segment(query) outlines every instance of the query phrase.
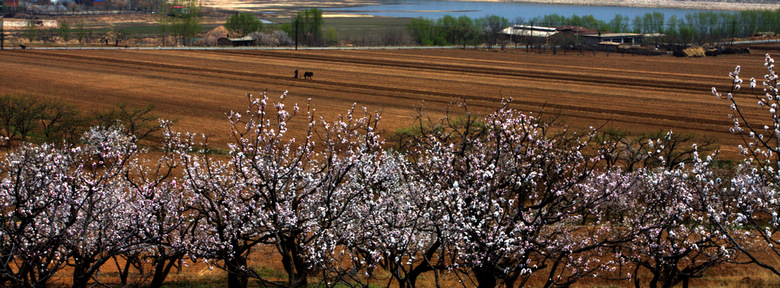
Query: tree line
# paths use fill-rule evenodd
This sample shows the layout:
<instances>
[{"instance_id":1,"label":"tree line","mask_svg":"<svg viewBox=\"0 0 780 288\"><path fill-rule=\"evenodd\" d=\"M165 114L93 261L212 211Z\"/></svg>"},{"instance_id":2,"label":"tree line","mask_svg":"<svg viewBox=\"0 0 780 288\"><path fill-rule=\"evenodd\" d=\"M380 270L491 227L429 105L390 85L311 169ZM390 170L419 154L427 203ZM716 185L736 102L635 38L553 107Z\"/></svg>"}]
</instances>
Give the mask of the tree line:
<instances>
[{"instance_id":1,"label":"tree line","mask_svg":"<svg viewBox=\"0 0 780 288\"><path fill-rule=\"evenodd\" d=\"M322 15L323 10L316 8L309 8L301 11L297 12L291 23L286 23L265 28L261 20L252 14L248 13L238 13L230 17L225 24L225 28L235 35L240 37L245 36L252 36L259 45L268 44L263 39L269 32L273 33L275 31L284 33L289 40L285 41L284 45L290 45L299 43L306 46L320 46L324 45L323 27L324 23L324 19Z\"/></svg>"},{"instance_id":2,"label":"tree line","mask_svg":"<svg viewBox=\"0 0 780 288\"><path fill-rule=\"evenodd\" d=\"M748 37L760 32L780 32L780 10L750 10L748 11L722 12L703 11L687 14L682 17L674 16L666 17L662 12L653 12L631 18L619 14L609 21L599 20L590 15L584 16L575 15L568 17L554 14L536 18L520 22L554 26L580 26L598 30L619 33L629 32L647 34L657 33L665 34L664 42L677 43L695 43L699 44L737 37Z\"/></svg>"},{"instance_id":3,"label":"tree line","mask_svg":"<svg viewBox=\"0 0 780 288\"><path fill-rule=\"evenodd\" d=\"M724 40L733 37L748 37L760 32L780 32L780 11L757 10L759 11L716 12L711 11L691 13L681 17L675 16L667 17L661 12L648 13L632 18L618 14L608 21L600 20L591 15L577 16L579 15L566 16L553 14L527 19L520 17L510 21L502 17L490 16L474 19L465 16L455 17L448 15L435 20L423 18L414 19L407 29L418 44L426 46L471 45L485 44L489 46L500 45L502 40L498 37L501 30L512 24L549 27L578 26L593 29L599 32L657 34L665 34L656 41L664 43L687 44L691 43L700 44Z\"/></svg>"},{"instance_id":4,"label":"tree line","mask_svg":"<svg viewBox=\"0 0 780 288\"><path fill-rule=\"evenodd\" d=\"M298 12L290 23L265 25L255 15L248 13L237 13L228 18L224 26L229 32L231 38L249 36L254 39L255 45L274 46L291 46L298 42L302 45L311 46L320 46L337 41L337 35L334 29L323 31L324 20L322 16L322 10L317 8L309 8ZM203 10L199 3L191 0L177 0L169 3L160 4L156 11L158 12L157 29L163 45L201 45L212 46L217 44L197 38L203 31L201 23ZM78 40L79 44L87 44L99 41L107 45L126 45L126 41L134 37L133 32L125 28L116 28L104 33L97 33L94 29L86 28L83 22L71 23L61 21L59 29L41 29L35 20L30 19L19 36L29 42L40 41L44 43L53 43L59 39L63 41Z\"/></svg>"},{"instance_id":5,"label":"tree line","mask_svg":"<svg viewBox=\"0 0 780 288\"><path fill-rule=\"evenodd\" d=\"M110 126L120 122L126 126L129 132L141 140L159 130L156 123L158 117L152 113L155 105L149 105L141 107L131 106L127 104L118 104L115 108L103 111L95 111L87 114L83 113L74 106L55 99L48 99L39 95L21 94L0 95L0 136L3 140L3 147L14 147L26 142L39 143L51 143L76 142L83 133L93 126Z\"/></svg>"},{"instance_id":6,"label":"tree line","mask_svg":"<svg viewBox=\"0 0 780 288\"><path fill-rule=\"evenodd\" d=\"M412 19L405 29L416 44L426 46L440 46L459 45L465 47L485 44L490 47L509 44L499 32L512 24L555 27L562 26L581 26L603 32L628 32L648 34L663 34L663 37L652 37L651 44L669 43L674 44L701 44L725 40L734 37L748 37L760 32L780 32L780 11L757 10L755 11L717 12L706 11L688 14L682 17L674 16L669 17L659 12L648 13L632 18L618 14L608 21L600 20L591 15L578 15L566 16L553 14L527 19L519 17L511 21L494 15L473 19L466 16L456 17L448 15L435 20L423 18ZM276 46L280 45L287 46L297 43L308 46L336 45L339 39L337 31L333 28L325 30L321 9L309 8L298 12L290 23L263 26L261 21L251 14L243 13L232 15L225 25L232 34L240 37L250 35L258 45ZM158 13L158 31L165 44L192 45L216 45L216 43L196 42L197 35L202 32L201 20L202 8L195 0L177 0L166 4L160 3L156 9ZM59 29L39 29L32 19L21 33L21 37L31 41L54 42L58 36L63 40L77 39L81 43L89 43L97 40L113 42L108 44L120 44L132 36L129 29L115 29L104 35L98 35L91 29L86 29L82 23L63 23ZM404 38L397 35L384 35L390 38ZM393 39L385 39L389 43L394 43Z\"/></svg>"},{"instance_id":7,"label":"tree line","mask_svg":"<svg viewBox=\"0 0 780 288\"><path fill-rule=\"evenodd\" d=\"M468 16L454 17L446 14L445 16L436 20L427 19L422 17L413 19L407 28L412 37L419 45L428 46L438 45L442 46L457 45L463 45L461 46L484 44L488 45L489 47L500 43L500 32L509 25L508 19L498 16L493 15L471 20Z\"/></svg>"}]
</instances>

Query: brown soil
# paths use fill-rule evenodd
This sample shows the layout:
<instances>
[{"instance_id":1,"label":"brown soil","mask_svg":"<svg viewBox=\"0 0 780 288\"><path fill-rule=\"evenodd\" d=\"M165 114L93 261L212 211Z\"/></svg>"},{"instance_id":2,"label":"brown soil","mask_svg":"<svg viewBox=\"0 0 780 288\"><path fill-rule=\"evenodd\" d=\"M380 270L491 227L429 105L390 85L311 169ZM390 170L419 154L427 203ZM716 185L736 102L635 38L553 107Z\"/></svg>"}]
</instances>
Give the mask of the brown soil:
<instances>
[{"instance_id":1,"label":"brown soil","mask_svg":"<svg viewBox=\"0 0 780 288\"><path fill-rule=\"evenodd\" d=\"M388 134L398 128L410 125L422 106L427 113L439 116L450 107L456 112L464 109L451 104L465 101L472 112L487 112L499 106L501 98L513 98L513 107L538 114L543 110L545 115L561 115L563 122L577 129L605 126L640 132L671 129L677 132L692 132L714 137L725 150L732 151L740 139L726 132L731 124L726 116L730 111L726 100L715 98L710 92L712 85L725 92L730 85L727 74L737 65L743 65L743 78L763 77L763 51L756 51L751 55L729 55L712 58L653 57L598 53L545 55L527 54L522 50L495 52L469 50L271 51L246 50L234 51L128 50L0 50L0 94L25 94L34 97L59 98L80 107L86 112L111 108L120 102L135 105L156 104L158 113L166 118L179 120L177 125L181 130L207 133L213 143L228 142L226 111L244 109L246 93L260 94L266 91L273 100L288 89L287 104L311 102L315 115L330 118L349 109L354 102L370 111L380 111L384 117L382 126ZM751 266L736 266L729 264L711 270L691 284L698 287L717 286L746 287L741 282L758 281L764 284L776 281L769 273ZM211 285L224 285L224 275L201 264L171 276L170 281L202 281ZM582 287L618 285L628 287L631 283L605 281L594 278L578 283ZM737 96L750 115L761 115L749 95L741 94ZM256 254L267 258L259 264L280 271L274 255ZM292 79L295 69L315 72L312 80ZM109 281L116 281L112 264L108 264L103 272ZM63 284L68 282L66 269L54 282ZM303 128L301 120L290 131L300 134ZM429 277L423 286L433 286ZM381 283L386 283L388 276L383 274Z\"/></svg>"},{"instance_id":2,"label":"brown soil","mask_svg":"<svg viewBox=\"0 0 780 288\"><path fill-rule=\"evenodd\" d=\"M547 116L560 115L563 123L577 129L602 126L639 132L669 130L680 133L691 132L715 138L725 151L733 152L740 139L726 132L731 125L727 100L718 99L711 94L712 85L725 92L731 85L727 73L742 64L743 78L764 78L763 53L701 58L650 57L586 52L551 55L526 54L524 49L499 52L467 50L347 50L267 51L255 50L195 51L143 50L0 50L0 94L27 94L62 99L90 111L110 108L119 103L135 105L156 104L156 112L166 118L179 120L177 126L182 130L206 133L212 141L222 145L228 140L226 111L244 109L245 93L260 94L266 91L271 99L277 99L285 90L289 90L288 107L295 103L305 106L309 98L316 115L329 118L350 108L353 103L381 113L384 119L381 126L388 132L411 125L421 106L427 114L440 115L448 109L459 112L464 110L452 104L465 101L471 111L483 113L499 107L502 98L512 98L517 109ZM747 94L736 95L751 116L762 113ZM293 72L314 71L313 80L293 79Z\"/></svg>"}]
</instances>

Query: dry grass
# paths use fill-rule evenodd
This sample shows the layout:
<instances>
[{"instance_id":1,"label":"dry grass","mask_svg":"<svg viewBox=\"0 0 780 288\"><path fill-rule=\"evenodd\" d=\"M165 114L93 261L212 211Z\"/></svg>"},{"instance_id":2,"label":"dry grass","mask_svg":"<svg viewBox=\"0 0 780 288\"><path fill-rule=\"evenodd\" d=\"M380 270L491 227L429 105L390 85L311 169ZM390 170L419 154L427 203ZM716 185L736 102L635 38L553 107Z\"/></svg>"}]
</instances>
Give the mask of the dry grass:
<instances>
[{"instance_id":1,"label":"dry grass","mask_svg":"<svg viewBox=\"0 0 780 288\"><path fill-rule=\"evenodd\" d=\"M705 52L703 48L701 47L691 47L683 50L684 55L687 57L705 57Z\"/></svg>"}]
</instances>

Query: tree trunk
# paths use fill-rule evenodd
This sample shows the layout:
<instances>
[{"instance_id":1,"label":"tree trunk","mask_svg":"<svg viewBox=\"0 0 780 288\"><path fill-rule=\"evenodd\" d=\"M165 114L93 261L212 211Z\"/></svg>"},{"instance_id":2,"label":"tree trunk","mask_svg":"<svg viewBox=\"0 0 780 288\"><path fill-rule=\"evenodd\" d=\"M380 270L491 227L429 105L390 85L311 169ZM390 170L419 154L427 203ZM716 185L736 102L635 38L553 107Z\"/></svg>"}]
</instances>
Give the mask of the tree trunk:
<instances>
[{"instance_id":1,"label":"tree trunk","mask_svg":"<svg viewBox=\"0 0 780 288\"><path fill-rule=\"evenodd\" d=\"M125 264L124 270L120 270L119 277L120 275L120 284L125 285L127 284L128 274L129 276L129 270L131 265L129 259Z\"/></svg>"},{"instance_id":2,"label":"tree trunk","mask_svg":"<svg viewBox=\"0 0 780 288\"><path fill-rule=\"evenodd\" d=\"M512 288L515 287L514 284L517 278L515 277L509 277L504 280L505 285L504 286L508 288Z\"/></svg>"},{"instance_id":3,"label":"tree trunk","mask_svg":"<svg viewBox=\"0 0 780 288\"><path fill-rule=\"evenodd\" d=\"M81 261L75 261L75 264L73 274L73 288L86 288L91 280L93 275L103 264L111 258L103 258L95 257L97 258L81 257L74 257L74 259L78 259Z\"/></svg>"},{"instance_id":4,"label":"tree trunk","mask_svg":"<svg viewBox=\"0 0 780 288\"><path fill-rule=\"evenodd\" d=\"M242 267L246 267L246 259L239 255L241 253L236 253L233 259L225 259L226 268L228 273L228 288L246 288L248 284L248 277L242 271Z\"/></svg>"},{"instance_id":5,"label":"tree trunk","mask_svg":"<svg viewBox=\"0 0 780 288\"><path fill-rule=\"evenodd\" d=\"M86 271L89 267L89 263L85 263L83 262L77 261L74 268L73 277L73 281L72 288L86 288L91 277L91 275Z\"/></svg>"},{"instance_id":6,"label":"tree trunk","mask_svg":"<svg viewBox=\"0 0 780 288\"><path fill-rule=\"evenodd\" d=\"M125 257L126 262L125 263L124 268L119 264L118 257L120 256L115 256L111 257L116 265L119 273L120 280L120 284L122 285L126 285L129 274L129 270L132 264L132 260L134 256L129 256L129 255Z\"/></svg>"},{"instance_id":7,"label":"tree trunk","mask_svg":"<svg viewBox=\"0 0 780 288\"><path fill-rule=\"evenodd\" d=\"M474 267L473 272L478 283L478 288L493 288L497 286L497 282L495 277L490 269L483 266L479 267Z\"/></svg>"},{"instance_id":8,"label":"tree trunk","mask_svg":"<svg viewBox=\"0 0 780 288\"><path fill-rule=\"evenodd\" d=\"M406 280L408 283L410 288L411 287L416 287L416 280L419 276L420 275L425 272L431 271L433 270L431 266L427 264L429 263L424 262L410 271L406 276Z\"/></svg>"},{"instance_id":9,"label":"tree trunk","mask_svg":"<svg viewBox=\"0 0 780 288\"><path fill-rule=\"evenodd\" d=\"M552 266L550 269L549 276L548 274L547 280L544 286L546 288L552 287L553 283L554 275L559 265L564 257L564 254L562 254L557 257ZM587 216L587 214L583 219L583 224L584 226L584 221ZM508 284L507 283L507 287L513 287Z\"/></svg>"},{"instance_id":10,"label":"tree trunk","mask_svg":"<svg viewBox=\"0 0 780 288\"><path fill-rule=\"evenodd\" d=\"M406 276L406 278L411 288L412 287L416 287L416 279L423 273L428 272L434 270L434 267L430 265L429 261L441 245L441 242L438 240L426 250L425 256L422 262L418 266L413 268Z\"/></svg>"},{"instance_id":11,"label":"tree trunk","mask_svg":"<svg viewBox=\"0 0 780 288\"><path fill-rule=\"evenodd\" d=\"M391 254L382 261L380 265L388 272L392 274L390 275L398 282L399 288L407 288L407 279L401 271L400 267L399 267L397 262L390 260L396 258L395 254Z\"/></svg>"},{"instance_id":12,"label":"tree trunk","mask_svg":"<svg viewBox=\"0 0 780 288\"><path fill-rule=\"evenodd\" d=\"M178 256L172 256L160 259L160 261L155 265L154 270L154 274L151 282L149 287L152 288L162 287L167 276L170 272L171 268L176 265L177 262L181 260L182 257L177 255Z\"/></svg>"},{"instance_id":13,"label":"tree trunk","mask_svg":"<svg viewBox=\"0 0 780 288\"><path fill-rule=\"evenodd\" d=\"M293 254L294 264L296 268L296 278L295 285L291 287L308 287L308 274L309 270L305 262L305 258L301 256L296 245L295 252L297 253Z\"/></svg>"},{"instance_id":14,"label":"tree trunk","mask_svg":"<svg viewBox=\"0 0 780 288\"><path fill-rule=\"evenodd\" d=\"M281 236L278 240L282 243L278 244L281 248L279 252L282 253L282 262L285 270L288 275L288 287L306 287L308 284L307 280L308 274L308 269L306 266L305 260L295 240L295 236Z\"/></svg>"},{"instance_id":15,"label":"tree trunk","mask_svg":"<svg viewBox=\"0 0 780 288\"><path fill-rule=\"evenodd\" d=\"M656 271L653 271L653 277L650 282L648 287L653 288L657 288L659 279L660 277L660 272Z\"/></svg>"},{"instance_id":16,"label":"tree trunk","mask_svg":"<svg viewBox=\"0 0 780 288\"><path fill-rule=\"evenodd\" d=\"M635 288L641 288L640 283L640 279L638 274L638 270L639 272L641 266L637 264L634 271L633 275L634 279Z\"/></svg>"}]
</instances>

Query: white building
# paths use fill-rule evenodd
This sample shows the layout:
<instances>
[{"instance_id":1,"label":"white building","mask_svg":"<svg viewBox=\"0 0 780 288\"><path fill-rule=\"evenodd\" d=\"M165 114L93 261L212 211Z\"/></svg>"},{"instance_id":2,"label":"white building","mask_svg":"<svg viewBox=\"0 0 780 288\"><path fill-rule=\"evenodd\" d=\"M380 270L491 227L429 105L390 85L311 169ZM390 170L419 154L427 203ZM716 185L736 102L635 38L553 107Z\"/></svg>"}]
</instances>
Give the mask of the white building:
<instances>
[{"instance_id":1,"label":"white building","mask_svg":"<svg viewBox=\"0 0 780 288\"><path fill-rule=\"evenodd\" d=\"M546 43L547 38L558 33L557 29L552 27L535 26L527 25L515 25L505 28L499 33L506 35L510 40L517 41L523 41L523 39L527 39L529 37L534 38L534 40L542 40Z\"/></svg>"}]
</instances>

